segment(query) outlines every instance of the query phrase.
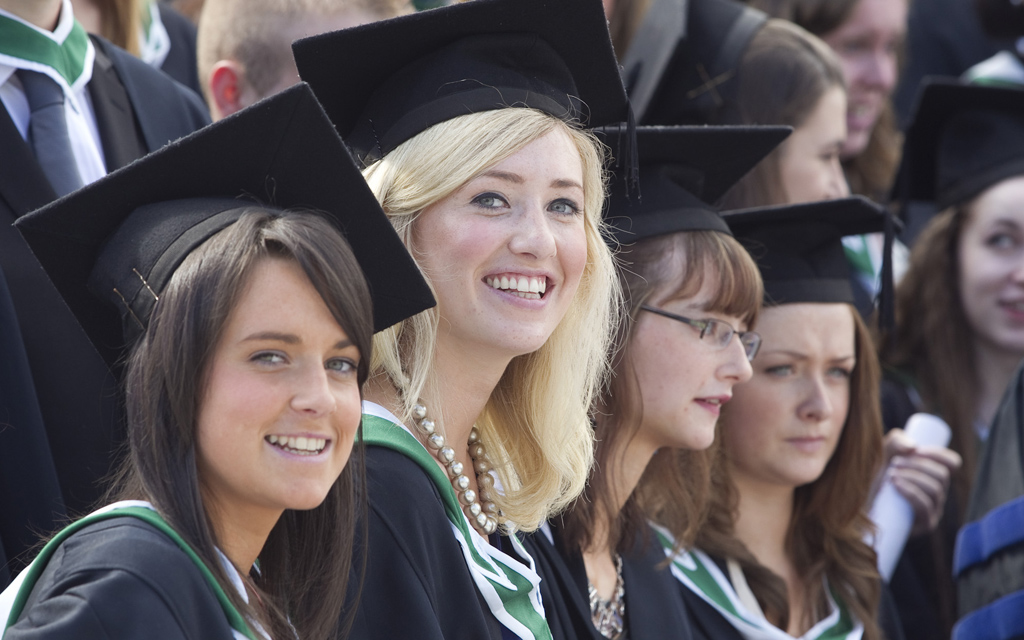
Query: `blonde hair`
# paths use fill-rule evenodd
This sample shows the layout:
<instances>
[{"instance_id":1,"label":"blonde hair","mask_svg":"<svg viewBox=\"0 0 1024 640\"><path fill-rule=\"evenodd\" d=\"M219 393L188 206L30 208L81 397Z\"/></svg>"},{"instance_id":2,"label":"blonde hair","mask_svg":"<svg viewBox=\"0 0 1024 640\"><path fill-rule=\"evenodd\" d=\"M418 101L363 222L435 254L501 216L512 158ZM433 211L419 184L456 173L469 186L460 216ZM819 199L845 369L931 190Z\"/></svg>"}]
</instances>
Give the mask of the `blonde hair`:
<instances>
[{"instance_id":1,"label":"blonde hair","mask_svg":"<svg viewBox=\"0 0 1024 640\"><path fill-rule=\"evenodd\" d=\"M235 60L245 68L245 81L261 96L265 96L280 79L292 60L290 42L281 27L302 16L331 16L352 12L364 12L378 19L391 18L411 11L411 0L206 0L199 15L197 42L197 59L201 87L209 100L207 81L214 65L221 60Z\"/></svg>"},{"instance_id":2,"label":"blonde hair","mask_svg":"<svg viewBox=\"0 0 1024 640\"><path fill-rule=\"evenodd\" d=\"M513 358L476 422L504 491L493 497L506 519L505 527L531 531L582 493L593 458L593 433L587 412L608 371L606 353L617 324L620 296L612 254L603 237L602 213L604 198L603 146L589 133L535 109L507 108L457 117L434 126L407 141L363 172L365 177L407 247L410 243L413 223L422 210L448 196L466 182L551 131L564 130L579 152L583 168L584 220L588 258L577 293L562 321L539 351ZM421 398L431 406L430 387L439 317L436 307L375 335L371 375L385 375L400 394L400 418L408 424L412 406Z\"/></svg>"}]
</instances>

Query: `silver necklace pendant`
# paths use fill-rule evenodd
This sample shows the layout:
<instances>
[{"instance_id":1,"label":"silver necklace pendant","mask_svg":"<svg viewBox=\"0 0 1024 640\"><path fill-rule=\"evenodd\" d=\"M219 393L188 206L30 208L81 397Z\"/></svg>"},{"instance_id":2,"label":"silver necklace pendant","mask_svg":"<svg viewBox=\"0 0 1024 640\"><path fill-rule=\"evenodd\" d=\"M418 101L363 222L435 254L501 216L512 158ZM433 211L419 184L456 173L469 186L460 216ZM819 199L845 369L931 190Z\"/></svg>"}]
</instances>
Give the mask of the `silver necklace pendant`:
<instances>
[{"instance_id":1,"label":"silver necklace pendant","mask_svg":"<svg viewBox=\"0 0 1024 640\"><path fill-rule=\"evenodd\" d=\"M610 600L602 600L593 586L588 579L588 593L593 625L602 636L611 640L626 640L624 621L625 612L624 585L622 574L622 563L621 556L616 553L615 557L617 574L615 590Z\"/></svg>"}]
</instances>

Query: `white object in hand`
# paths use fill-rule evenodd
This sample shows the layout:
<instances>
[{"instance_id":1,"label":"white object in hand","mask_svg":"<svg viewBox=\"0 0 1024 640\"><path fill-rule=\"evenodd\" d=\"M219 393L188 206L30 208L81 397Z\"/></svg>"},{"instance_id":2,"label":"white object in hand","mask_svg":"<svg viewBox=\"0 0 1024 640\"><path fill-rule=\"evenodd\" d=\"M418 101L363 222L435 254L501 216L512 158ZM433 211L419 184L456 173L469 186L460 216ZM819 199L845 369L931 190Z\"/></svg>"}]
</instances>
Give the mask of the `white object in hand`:
<instances>
[{"instance_id":1,"label":"white object in hand","mask_svg":"<svg viewBox=\"0 0 1024 640\"><path fill-rule=\"evenodd\" d=\"M870 511L870 517L877 527L877 531L871 543L877 554L879 573L887 583L891 578L913 526L914 515L912 506L897 490L891 481L887 479L877 494ZM923 413L916 413L909 418L904 429L905 434L919 446L930 446L947 447L952 432L946 422L934 415Z\"/></svg>"}]
</instances>

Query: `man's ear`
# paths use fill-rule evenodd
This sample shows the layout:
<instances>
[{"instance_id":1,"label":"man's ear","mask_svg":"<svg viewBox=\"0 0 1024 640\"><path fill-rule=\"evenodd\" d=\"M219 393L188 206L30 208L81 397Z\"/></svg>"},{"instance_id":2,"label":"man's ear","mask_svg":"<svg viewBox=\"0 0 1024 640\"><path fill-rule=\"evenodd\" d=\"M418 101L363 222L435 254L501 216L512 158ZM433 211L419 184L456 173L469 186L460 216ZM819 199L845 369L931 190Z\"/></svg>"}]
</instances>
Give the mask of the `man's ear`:
<instances>
[{"instance_id":1,"label":"man's ear","mask_svg":"<svg viewBox=\"0 0 1024 640\"><path fill-rule=\"evenodd\" d=\"M252 102L248 85L245 76L245 70L242 64L233 60L221 60L214 64L208 79L208 101L212 119L216 121L237 112Z\"/></svg>"}]
</instances>

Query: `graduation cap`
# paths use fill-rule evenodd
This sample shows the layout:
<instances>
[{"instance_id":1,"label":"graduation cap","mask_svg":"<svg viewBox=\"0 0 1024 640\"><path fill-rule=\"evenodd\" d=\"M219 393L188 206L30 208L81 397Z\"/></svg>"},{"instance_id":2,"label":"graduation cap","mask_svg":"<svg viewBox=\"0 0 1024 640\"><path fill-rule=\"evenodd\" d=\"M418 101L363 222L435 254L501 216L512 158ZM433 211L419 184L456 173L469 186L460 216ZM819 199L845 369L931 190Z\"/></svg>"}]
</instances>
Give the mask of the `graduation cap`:
<instances>
[{"instance_id":1,"label":"graduation cap","mask_svg":"<svg viewBox=\"0 0 1024 640\"><path fill-rule=\"evenodd\" d=\"M969 200L999 181L1024 173L1024 90L961 84L955 81L934 79L923 87L919 94L914 116L905 136L903 156L893 197L900 200L934 201L940 209Z\"/></svg>"},{"instance_id":2,"label":"graduation cap","mask_svg":"<svg viewBox=\"0 0 1024 640\"><path fill-rule=\"evenodd\" d=\"M766 14L734 0L653 0L631 48L625 56L623 73L637 120L641 124L701 124L721 120L717 115L724 107L734 104L738 84L737 71L751 40L768 19ZM685 18L676 14L688 10Z\"/></svg>"},{"instance_id":3,"label":"graduation cap","mask_svg":"<svg viewBox=\"0 0 1024 640\"><path fill-rule=\"evenodd\" d=\"M577 119L591 128L632 120L612 47L602 4L597 0L474 0L299 40L292 45L300 76L310 84L335 126L360 161L368 165L429 127L462 115L514 106L532 107L563 119Z\"/></svg>"},{"instance_id":4,"label":"graduation cap","mask_svg":"<svg viewBox=\"0 0 1024 640\"><path fill-rule=\"evenodd\" d=\"M638 127L636 131L640 173L639 193L630 193L620 180L613 181L605 217L617 243L626 244L650 237L683 231L712 230L730 234L730 230L713 206L727 191L785 139L793 129L785 126L682 126L678 127ZM610 148L614 159L619 160L623 144L621 132L597 130L598 134Z\"/></svg>"},{"instance_id":5,"label":"graduation cap","mask_svg":"<svg viewBox=\"0 0 1024 640\"><path fill-rule=\"evenodd\" d=\"M765 303L770 304L805 303L854 303L850 268L842 243L842 237L883 231L894 226L891 214L881 206L863 197L854 197L801 204L766 207L726 213L724 217L734 234L748 250L758 264L765 285ZM891 299L893 287L890 268L888 277L883 276L881 297Z\"/></svg>"},{"instance_id":6,"label":"graduation cap","mask_svg":"<svg viewBox=\"0 0 1024 640\"><path fill-rule=\"evenodd\" d=\"M373 300L375 330L382 329L435 304L428 287L307 85L300 84L175 142L47 206L19 219L15 224L108 366L115 369L125 347L148 321L157 297L185 256L211 236L235 222L247 205L324 212L346 237L367 280Z\"/></svg>"}]
</instances>

